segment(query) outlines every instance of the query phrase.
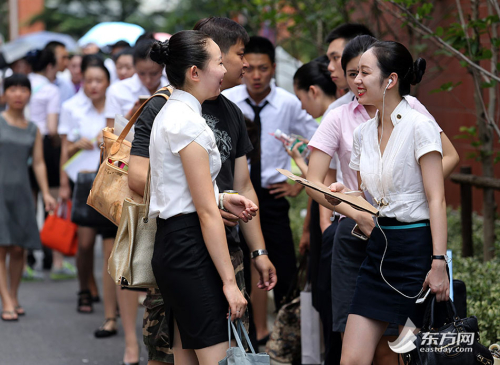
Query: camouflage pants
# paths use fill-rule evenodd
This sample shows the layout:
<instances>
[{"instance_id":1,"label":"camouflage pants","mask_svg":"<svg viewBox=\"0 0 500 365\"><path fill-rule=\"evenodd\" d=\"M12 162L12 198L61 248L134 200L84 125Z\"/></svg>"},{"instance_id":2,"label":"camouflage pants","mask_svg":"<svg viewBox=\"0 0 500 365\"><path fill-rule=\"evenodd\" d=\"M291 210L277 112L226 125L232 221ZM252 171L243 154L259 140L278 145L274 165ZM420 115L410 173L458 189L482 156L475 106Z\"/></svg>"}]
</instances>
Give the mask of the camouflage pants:
<instances>
[{"instance_id":1,"label":"camouflage pants","mask_svg":"<svg viewBox=\"0 0 500 365\"><path fill-rule=\"evenodd\" d=\"M157 361L174 364L174 359L169 336L169 325L165 317L164 302L159 289L149 289L144 304L146 309L143 320L143 340L148 350L148 361ZM239 288L245 296L246 299L249 300L245 287L243 264L243 252L239 250L230 253L231 260L235 273L236 281ZM248 331L249 325L249 317L247 309L242 319Z\"/></svg>"}]
</instances>

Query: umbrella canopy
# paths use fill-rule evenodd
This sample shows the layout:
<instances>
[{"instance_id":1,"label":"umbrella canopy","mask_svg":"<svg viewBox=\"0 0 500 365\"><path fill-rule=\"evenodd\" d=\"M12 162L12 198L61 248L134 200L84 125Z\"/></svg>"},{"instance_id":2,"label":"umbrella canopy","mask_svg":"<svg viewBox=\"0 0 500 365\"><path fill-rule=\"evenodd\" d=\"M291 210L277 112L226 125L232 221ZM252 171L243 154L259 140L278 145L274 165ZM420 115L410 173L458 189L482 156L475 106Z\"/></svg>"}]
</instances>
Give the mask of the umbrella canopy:
<instances>
[{"instance_id":1,"label":"umbrella canopy","mask_svg":"<svg viewBox=\"0 0 500 365\"><path fill-rule=\"evenodd\" d=\"M116 43L118 41L122 40L126 41L133 46L139 36L145 32L143 28L135 24L120 22L105 22L98 24L89 30L83 37L78 40L78 44L82 47L92 43L96 44L97 46L101 48L108 45Z\"/></svg>"},{"instance_id":2,"label":"umbrella canopy","mask_svg":"<svg viewBox=\"0 0 500 365\"><path fill-rule=\"evenodd\" d=\"M0 47L1 52L7 64L9 64L26 56L29 51L37 49L39 50L44 48L50 41L58 41L64 44L69 52L77 50L77 45L71 36L64 34L57 33L46 31L37 32L22 36L11 42L9 42Z\"/></svg>"}]
</instances>

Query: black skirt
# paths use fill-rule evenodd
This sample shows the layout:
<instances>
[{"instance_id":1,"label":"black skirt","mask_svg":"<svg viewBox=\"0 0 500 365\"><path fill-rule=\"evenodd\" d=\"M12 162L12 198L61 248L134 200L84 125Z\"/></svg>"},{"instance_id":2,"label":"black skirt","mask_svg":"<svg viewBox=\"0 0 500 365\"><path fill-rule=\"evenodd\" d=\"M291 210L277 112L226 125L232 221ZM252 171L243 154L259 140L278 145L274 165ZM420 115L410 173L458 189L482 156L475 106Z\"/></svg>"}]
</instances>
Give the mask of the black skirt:
<instances>
[{"instance_id":1,"label":"black skirt","mask_svg":"<svg viewBox=\"0 0 500 365\"><path fill-rule=\"evenodd\" d=\"M416 298L407 298L397 292L386 283L380 273L380 264L386 245L386 241L381 230L377 226L373 231L368 242L367 256L360 268L354 295L350 309L350 313L381 321L405 325L409 317L417 327L421 327L423 319L424 305L416 305ZM379 218L379 223L387 238L388 244L382 268L382 272L387 282L405 295L411 297L415 296L421 291L426 275L431 267L432 241L429 221L424 221L409 223L403 223L391 218Z\"/></svg>"},{"instance_id":2,"label":"black skirt","mask_svg":"<svg viewBox=\"0 0 500 365\"><path fill-rule=\"evenodd\" d=\"M164 299L166 320L168 320L171 341L173 345L173 318L177 321L183 349L200 349L228 341L228 335L226 315L228 311L228 304L222 289L222 282L205 245L198 216L195 212L166 219L157 219L157 230L152 261L152 267L160 291Z\"/></svg>"}]
</instances>

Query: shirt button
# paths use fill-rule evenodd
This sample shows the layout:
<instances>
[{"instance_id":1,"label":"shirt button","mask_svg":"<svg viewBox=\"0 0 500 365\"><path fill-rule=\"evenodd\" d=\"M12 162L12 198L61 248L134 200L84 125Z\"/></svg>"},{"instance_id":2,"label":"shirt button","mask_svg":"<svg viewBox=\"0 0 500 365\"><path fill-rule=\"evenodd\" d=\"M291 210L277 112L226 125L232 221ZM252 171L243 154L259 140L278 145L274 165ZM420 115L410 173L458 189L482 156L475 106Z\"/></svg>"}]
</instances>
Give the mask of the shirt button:
<instances>
[{"instance_id":1,"label":"shirt button","mask_svg":"<svg viewBox=\"0 0 500 365\"><path fill-rule=\"evenodd\" d=\"M397 116L397 119L401 119L401 115L399 113Z\"/></svg>"}]
</instances>

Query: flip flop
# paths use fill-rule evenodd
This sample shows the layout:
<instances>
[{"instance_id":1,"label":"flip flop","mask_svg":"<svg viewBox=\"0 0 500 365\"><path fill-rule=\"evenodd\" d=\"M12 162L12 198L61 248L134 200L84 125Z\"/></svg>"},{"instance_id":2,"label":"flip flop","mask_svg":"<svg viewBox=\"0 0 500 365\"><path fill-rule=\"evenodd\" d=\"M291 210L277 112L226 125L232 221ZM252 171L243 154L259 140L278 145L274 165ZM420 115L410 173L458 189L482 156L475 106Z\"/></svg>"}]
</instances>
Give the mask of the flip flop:
<instances>
[{"instance_id":1,"label":"flip flop","mask_svg":"<svg viewBox=\"0 0 500 365\"><path fill-rule=\"evenodd\" d=\"M23 310L25 309L20 305L17 305L15 308L15 312L16 312L18 316L23 316L27 313Z\"/></svg>"},{"instance_id":2,"label":"flip flop","mask_svg":"<svg viewBox=\"0 0 500 365\"><path fill-rule=\"evenodd\" d=\"M2 321L9 322L18 321L17 313L14 311L2 311L0 317ZM5 318L4 315L9 315L10 317L11 318ZM16 317L14 318L11 316L13 316L16 315Z\"/></svg>"}]
</instances>

